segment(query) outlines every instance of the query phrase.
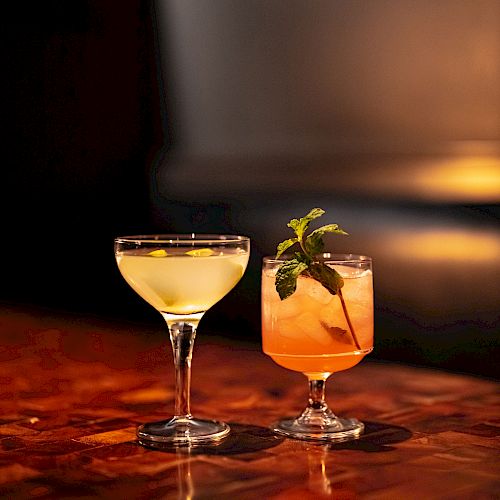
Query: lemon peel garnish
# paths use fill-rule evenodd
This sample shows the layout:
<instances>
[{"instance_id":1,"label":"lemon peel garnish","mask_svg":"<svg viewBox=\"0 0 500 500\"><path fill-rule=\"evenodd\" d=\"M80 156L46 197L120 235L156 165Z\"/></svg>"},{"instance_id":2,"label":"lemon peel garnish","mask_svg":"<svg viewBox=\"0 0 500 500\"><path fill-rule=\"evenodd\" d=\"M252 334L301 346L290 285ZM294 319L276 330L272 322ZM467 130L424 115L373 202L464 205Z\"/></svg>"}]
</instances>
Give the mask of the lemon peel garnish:
<instances>
[{"instance_id":1,"label":"lemon peel garnish","mask_svg":"<svg viewBox=\"0 0 500 500\"><path fill-rule=\"evenodd\" d=\"M197 249L186 252L187 255L198 257L205 257L213 255L215 252L212 250L208 248L205 248L201 249Z\"/></svg>"},{"instance_id":2,"label":"lemon peel garnish","mask_svg":"<svg viewBox=\"0 0 500 500\"><path fill-rule=\"evenodd\" d=\"M148 253L147 255L154 257L165 257L168 255L166 251L163 249L158 249Z\"/></svg>"}]
</instances>

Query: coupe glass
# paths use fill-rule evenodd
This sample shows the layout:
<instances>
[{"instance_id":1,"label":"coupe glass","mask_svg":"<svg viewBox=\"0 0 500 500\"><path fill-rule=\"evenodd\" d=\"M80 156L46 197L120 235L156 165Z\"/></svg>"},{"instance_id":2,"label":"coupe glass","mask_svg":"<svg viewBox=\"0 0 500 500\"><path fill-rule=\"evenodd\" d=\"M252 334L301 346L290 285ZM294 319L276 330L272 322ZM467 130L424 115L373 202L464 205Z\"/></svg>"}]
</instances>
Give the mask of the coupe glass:
<instances>
[{"instance_id":1,"label":"coupe glass","mask_svg":"<svg viewBox=\"0 0 500 500\"><path fill-rule=\"evenodd\" d=\"M174 416L167 420L140 425L137 432L140 442L151 446L163 444L188 445L218 441L229 433L229 426L222 422L193 418L190 409L190 389L192 353L197 327L204 313L227 294L238 282L244 273L249 259L250 241L248 237L227 235L205 235L161 234L119 237L115 239L115 255L119 270L127 282L140 296L161 313L168 326L174 356L175 374L175 407Z\"/></svg>"},{"instance_id":2,"label":"coupe glass","mask_svg":"<svg viewBox=\"0 0 500 500\"><path fill-rule=\"evenodd\" d=\"M272 430L292 438L326 441L342 441L358 438L365 426L355 418L339 418L329 408L325 400L325 383L331 374L354 366L373 349L373 283L370 257L355 255L338 255L326 253L316 257L320 261L335 269L343 277L344 285L337 295L333 295L317 281L305 275L299 275L295 293L281 301L275 287L276 271L287 258L277 259L265 257L263 261L262 282L262 326L263 350L278 364L291 370L301 372L308 378L309 388L309 404L299 417L285 418L272 425Z\"/></svg>"}]
</instances>

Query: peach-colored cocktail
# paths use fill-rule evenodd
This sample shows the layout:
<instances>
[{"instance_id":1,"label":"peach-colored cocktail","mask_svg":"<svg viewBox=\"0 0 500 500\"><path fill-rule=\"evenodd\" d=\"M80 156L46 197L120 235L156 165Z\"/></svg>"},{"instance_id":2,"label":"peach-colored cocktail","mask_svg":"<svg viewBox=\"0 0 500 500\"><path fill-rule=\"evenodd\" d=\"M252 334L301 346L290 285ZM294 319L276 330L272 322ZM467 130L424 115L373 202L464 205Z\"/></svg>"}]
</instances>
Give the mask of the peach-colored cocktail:
<instances>
[{"instance_id":1,"label":"peach-colored cocktail","mask_svg":"<svg viewBox=\"0 0 500 500\"><path fill-rule=\"evenodd\" d=\"M343 278L342 296L344 307L340 295L332 295L321 283L310 277L302 275L298 277L296 291L285 300L281 300L275 286L276 272L282 261L266 258L262 273L262 328L263 350L278 364L286 368L307 374L309 378L322 378L326 375L350 368L358 363L373 347L373 283L371 267L371 260L352 259L324 261L327 265L334 268Z\"/></svg>"}]
</instances>

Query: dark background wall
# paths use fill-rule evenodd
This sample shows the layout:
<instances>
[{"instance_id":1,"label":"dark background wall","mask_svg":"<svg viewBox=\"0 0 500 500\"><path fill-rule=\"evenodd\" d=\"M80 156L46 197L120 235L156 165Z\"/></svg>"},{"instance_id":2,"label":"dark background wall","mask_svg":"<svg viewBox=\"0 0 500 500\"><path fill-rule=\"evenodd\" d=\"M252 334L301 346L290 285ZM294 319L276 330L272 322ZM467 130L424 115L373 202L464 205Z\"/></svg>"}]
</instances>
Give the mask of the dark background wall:
<instances>
[{"instance_id":1,"label":"dark background wall","mask_svg":"<svg viewBox=\"0 0 500 500\"><path fill-rule=\"evenodd\" d=\"M497 375L499 332L500 233L498 229L500 190L500 4L494 0L426 2L394 1L186 1L84 1L72 2L52 1L7 8L2 19L4 123L2 202L3 267L0 299L159 324L160 317L127 288L115 268L111 239L118 234L154 231L234 232L248 234L253 240L251 264L239 287L205 315L203 330L253 341L259 340L259 277L261 256L273 252L275 243L288 236L285 223L316 205L326 208L328 221L338 222L352 233L349 238L328 240L334 250L371 254L375 260L376 294L376 357L430 365L492 376Z\"/></svg>"},{"instance_id":2,"label":"dark background wall","mask_svg":"<svg viewBox=\"0 0 500 500\"><path fill-rule=\"evenodd\" d=\"M2 157L2 218L2 251L5 264L2 274L1 294L3 299L67 308L85 312L116 313L130 308L123 306L123 291L117 284L112 244L114 235L148 229L150 221L149 212L148 169L163 144L162 107L158 82L150 2L130 1L116 2L78 1L74 2L49 1L9 4L2 14L2 70L4 111L1 116L4 125Z\"/></svg>"}]
</instances>

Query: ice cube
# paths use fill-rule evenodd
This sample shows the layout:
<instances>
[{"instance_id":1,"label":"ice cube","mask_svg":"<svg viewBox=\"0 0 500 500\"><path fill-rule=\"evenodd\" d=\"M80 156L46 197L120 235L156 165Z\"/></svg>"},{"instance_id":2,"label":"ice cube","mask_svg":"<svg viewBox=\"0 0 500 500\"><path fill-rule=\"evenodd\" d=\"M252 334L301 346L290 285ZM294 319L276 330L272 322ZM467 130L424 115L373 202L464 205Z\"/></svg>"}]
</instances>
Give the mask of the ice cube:
<instances>
[{"instance_id":1,"label":"ice cube","mask_svg":"<svg viewBox=\"0 0 500 500\"><path fill-rule=\"evenodd\" d=\"M355 345L339 298L337 296L329 305L321 310L319 317L321 325L329 332L333 340L344 344ZM373 308L368 307L358 303L346 301L346 306L358 340L361 346L366 348L371 346L373 336L372 331L366 331L370 322L373 317Z\"/></svg>"},{"instance_id":2,"label":"ice cube","mask_svg":"<svg viewBox=\"0 0 500 500\"><path fill-rule=\"evenodd\" d=\"M327 306L323 307L319 313L319 321L327 328L333 328L348 329L347 322L343 311L339 297L335 296L331 302Z\"/></svg>"},{"instance_id":3,"label":"ice cube","mask_svg":"<svg viewBox=\"0 0 500 500\"><path fill-rule=\"evenodd\" d=\"M369 269L357 267L353 264L352 266L348 265L339 265L331 266L344 278L348 279L359 278L367 276L372 274L371 270Z\"/></svg>"},{"instance_id":4,"label":"ice cube","mask_svg":"<svg viewBox=\"0 0 500 500\"><path fill-rule=\"evenodd\" d=\"M299 315L304 308L303 304L299 298L292 296L284 300L280 301L273 305L274 313L280 320L288 318Z\"/></svg>"},{"instance_id":5,"label":"ice cube","mask_svg":"<svg viewBox=\"0 0 500 500\"><path fill-rule=\"evenodd\" d=\"M373 288L371 271L357 279L345 279L344 282L343 295L347 304L350 304L354 302L367 306L371 306L373 299Z\"/></svg>"},{"instance_id":6,"label":"ice cube","mask_svg":"<svg viewBox=\"0 0 500 500\"><path fill-rule=\"evenodd\" d=\"M323 346L327 346L331 343L331 339L329 335L321 325L319 321L318 317L309 311L306 311L300 315L297 319L296 324L305 335L311 340Z\"/></svg>"},{"instance_id":7,"label":"ice cube","mask_svg":"<svg viewBox=\"0 0 500 500\"><path fill-rule=\"evenodd\" d=\"M278 325L279 329L279 334L283 337L289 339L300 340L304 335L301 330L297 326L295 320L289 319L284 319L279 321Z\"/></svg>"},{"instance_id":8,"label":"ice cube","mask_svg":"<svg viewBox=\"0 0 500 500\"><path fill-rule=\"evenodd\" d=\"M317 281L311 278L299 278L297 285L297 292L300 294L305 294L320 304L325 305L329 303L334 296L322 285Z\"/></svg>"}]
</instances>

